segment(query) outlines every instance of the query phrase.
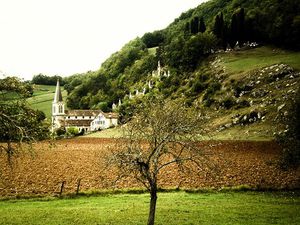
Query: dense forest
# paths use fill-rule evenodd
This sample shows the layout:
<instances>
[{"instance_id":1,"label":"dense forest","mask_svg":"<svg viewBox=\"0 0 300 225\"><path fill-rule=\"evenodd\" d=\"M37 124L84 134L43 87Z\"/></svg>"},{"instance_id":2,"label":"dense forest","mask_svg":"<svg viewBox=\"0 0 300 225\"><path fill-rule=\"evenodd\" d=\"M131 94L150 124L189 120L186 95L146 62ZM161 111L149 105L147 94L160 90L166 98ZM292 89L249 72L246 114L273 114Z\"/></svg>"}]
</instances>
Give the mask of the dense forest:
<instances>
[{"instance_id":1,"label":"dense forest","mask_svg":"<svg viewBox=\"0 0 300 225\"><path fill-rule=\"evenodd\" d=\"M236 47L244 48L246 43L256 42L296 50L300 50L300 0L266 0L262 1L256 0L211 0L183 13L166 28L162 30L147 33L129 42L120 50L112 55L103 63L98 71L92 71L82 74L76 74L63 80L64 86L68 93L67 104L69 108L88 109L100 108L105 111L111 110L112 104L122 101L119 110L123 116L130 115L131 109L140 99L136 98L130 98L131 94L141 92L147 96L161 94L166 97L177 98L184 98L188 104L192 104L198 95L202 93L205 107L211 105L210 95L221 88L220 83L211 76L211 72L205 70L202 64L207 57L213 52ZM159 61L163 70L172 76L166 76L154 77L152 72L156 70ZM37 80L42 76L38 76L33 79Z\"/></svg>"}]
</instances>

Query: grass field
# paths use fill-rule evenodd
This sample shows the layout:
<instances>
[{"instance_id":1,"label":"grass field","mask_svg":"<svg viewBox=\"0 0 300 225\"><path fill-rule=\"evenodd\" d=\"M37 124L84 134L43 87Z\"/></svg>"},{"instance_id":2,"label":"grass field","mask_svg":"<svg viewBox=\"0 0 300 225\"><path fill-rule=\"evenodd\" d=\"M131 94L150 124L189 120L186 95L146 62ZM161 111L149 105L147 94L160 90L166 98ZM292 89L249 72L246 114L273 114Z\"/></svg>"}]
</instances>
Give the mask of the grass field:
<instances>
[{"instance_id":1,"label":"grass field","mask_svg":"<svg viewBox=\"0 0 300 225\"><path fill-rule=\"evenodd\" d=\"M33 97L29 98L28 101L32 107L32 108L40 110L44 112L47 118L51 118L51 111L52 103L54 96L56 86L42 85L36 85L35 84ZM67 92L66 91L62 91L62 94L65 101L67 94Z\"/></svg>"},{"instance_id":2,"label":"grass field","mask_svg":"<svg viewBox=\"0 0 300 225\"><path fill-rule=\"evenodd\" d=\"M275 64L282 63L287 64L291 66L296 70L300 70L300 52L293 52L285 50L281 50L277 48L275 49L268 47L262 47L244 51L236 51L229 53L225 53L221 55L224 62L225 67L227 71L232 74L235 73L235 74L248 72L254 69L256 69L270 65Z\"/></svg>"},{"instance_id":3,"label":"grass field","mask_svg":"<svg viewBox=\"0 0 300 225\"><path fill-rule=\"evenodd\" d=\"M84 137L93 138L118 138L122 137L122 131L120 127L116 127L108 129L100 131L98 131L93 133L87 134L89 135L79 136L84 138L86 138Z\"/></svg>"},{"instance_id":4,"label":"grass field","mask_svg":"<svg viewBox=\"0 0 300 225\"><path fill-rule=\"evenodd\" d=\"M257 225L282 224L295 225L300 223L300 198L297 194L290 192L265 193L261 192L228 192L196 193L174 192L172 193L159 193L158 198L156 220L156 224L200 224L205 225L212 224L229 225L240 224L246 225L250 224ZM148 211L149 198L148 194L116 194L90 197L82 197L70 199L48 199L16 200L0 201L0 224L6 225L17 224L47 224L51 225L62 224L135 224L146 224Z\"/></svg>"}]
</instances>

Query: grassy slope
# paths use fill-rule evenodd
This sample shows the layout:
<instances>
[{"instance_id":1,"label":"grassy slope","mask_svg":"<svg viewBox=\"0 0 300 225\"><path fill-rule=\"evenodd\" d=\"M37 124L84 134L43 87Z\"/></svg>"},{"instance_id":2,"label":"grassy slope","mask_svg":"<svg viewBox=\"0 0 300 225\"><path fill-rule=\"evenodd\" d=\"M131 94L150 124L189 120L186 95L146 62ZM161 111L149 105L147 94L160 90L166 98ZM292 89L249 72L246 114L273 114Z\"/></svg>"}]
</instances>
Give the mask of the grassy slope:
<instances>
[{"instance_id":1,"label":"grassy slope","mask_svg":"<svg viewBox=\"0 0 300 225\"><path fill-rule=\"evenodd\" d=\"M56 86L42 85L35 85L34 89L34 93L33 97L29 98L28 101L30 104L34 109L38 109L44 112L45 113L47 118L51 118L51 111L52 103L54 96ZM63 98L66 99L67 93L66 91L62 91Z\"/></svg>"},{"instance_id":2,"label":"grassy slope","mask_svg":"<svg viewBox=\"0 0 300 225\"><path fill-rule=\"evenodd\" d=\"M258 69L268 66L281 63L286 64L292 67L297 71L300 71L300 52L295 52L264 46L261 47L243 51L237 51L226 53L222 53L218 55L221 60L221 65L225 70L227 77L225 81L229 83L231 79L242 80L249 78L252 72ZM236 126L219 133L214 133L212 137L214 139L236 139L259 140L264 140L273 139L273 133L276 128L273 119L276 116L277 106L276 104L267 107L269 120L262 122L258 122L245 127ZM255 104L249 108L233 109L228 110L220 114L214 122L222 124L223 121L229 122L232 115L239 114L243 114L252 110L256 110L260 106ZM265 84L267 85L257 87L271 91L274 98L282 96L283 93L288 91L288 88L283 87L278 90L274 84ZM252 77L252 81L256 79L256 77Z\"/></svg>"},{"instance_id":3,"label":"grassy slope","mask_svg":"<svg viewBox=\"0 0 300 225\"><path fill-rule=\"evenodd\" d=\"M118 138L122 137L122 132L120 128L118 127L114 127L116 128L112 128L96 132L86 135L82 136L79 137L86 137L103 138Z\"/></svg>"},{"instance_id":4,"label":"grassy slope","mask_svg":"<svg viewBox=\"0 0 300 225\"><path fill-rule=\"evenodd\" d=\"M300 71L300 52L293 52L276 48L266 47L259 47L261 48L250 49L252 50L229 52L231 53L225 53L221 54L222 59L223 57L225 67L228 72L237 76L242 73L245 73L255 69L261 68L269 65L281 63L287 64L291 66L296 70Z\"/></svg>"},{"instance_id":5,"label":"grassy slope","mask_svg":"<svg viewBox=\"0 0 300 225\"><path fill-rule=\"evenodd\" d=\"M229 224L251 224L256 225L279 224L299 225L300 217L299 213L300 207L300 198L296 194L290 193L285 193L239 192L191 194L180 192L174 193L159 193L158 198L156 220L156 224L220 224L224 225ZM147 218L149 199L148 194L120 194L95 197L82 197L74 199L32 200L13 200L0 202L0 224L10 225L13 224L62 224L146 224Z\"/></svg>"}]
</instances>

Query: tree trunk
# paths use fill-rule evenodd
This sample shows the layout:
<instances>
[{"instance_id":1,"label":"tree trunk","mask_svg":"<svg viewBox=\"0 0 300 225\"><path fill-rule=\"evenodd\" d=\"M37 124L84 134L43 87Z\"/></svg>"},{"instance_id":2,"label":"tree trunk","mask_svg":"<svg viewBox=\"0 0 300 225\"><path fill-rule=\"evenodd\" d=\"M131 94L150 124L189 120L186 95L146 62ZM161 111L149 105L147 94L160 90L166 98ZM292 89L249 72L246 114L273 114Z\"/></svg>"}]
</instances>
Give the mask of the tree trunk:
<instances>
[{"instance_id":1,"label":"tree trunk","mask_svg":"<svg viewBox=\"0 0 300 225\"><path fill-rule=\"evenodd\" d=\"M157 189L155 186L153 189L152 187L150 194L151 194L150 207L149 211L148 222L147 224L150 225L154 225L155 217L156 206L157 198Z\"/></svg>"}]
</instances>

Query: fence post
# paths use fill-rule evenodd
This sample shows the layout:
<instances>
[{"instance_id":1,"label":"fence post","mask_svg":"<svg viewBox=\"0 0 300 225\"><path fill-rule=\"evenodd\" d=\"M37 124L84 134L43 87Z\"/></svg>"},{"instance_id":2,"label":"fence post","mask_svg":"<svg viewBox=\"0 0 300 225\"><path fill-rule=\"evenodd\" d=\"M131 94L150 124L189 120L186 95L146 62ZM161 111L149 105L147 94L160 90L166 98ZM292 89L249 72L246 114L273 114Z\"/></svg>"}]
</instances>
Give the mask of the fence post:
<instances>
[{"instance_id":1,"label":"fence post","mask_svg":"<svg viewBox=\"0 0 300 225\"><path fill-rule=\"evenodd\" d=\"M64 180L61 185L61 187L59 195L61 196L63 192L64 186L66 182Z\"/></svg>"},{"instance_id":2,"label":"fence post","mask_svg":"<svg viewBox=\"0 0 300 225\"><path fill-rule=\"evenodd\" d=\"M77 184L76 195L78 195L80 190L80 187L81 179L82 178L78 179Z\"/></svg>"}]
</instances>

